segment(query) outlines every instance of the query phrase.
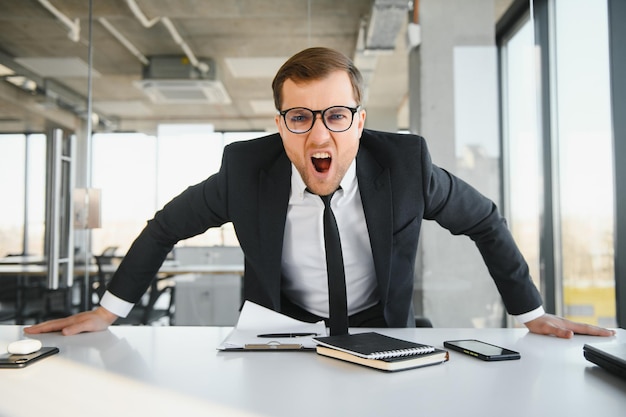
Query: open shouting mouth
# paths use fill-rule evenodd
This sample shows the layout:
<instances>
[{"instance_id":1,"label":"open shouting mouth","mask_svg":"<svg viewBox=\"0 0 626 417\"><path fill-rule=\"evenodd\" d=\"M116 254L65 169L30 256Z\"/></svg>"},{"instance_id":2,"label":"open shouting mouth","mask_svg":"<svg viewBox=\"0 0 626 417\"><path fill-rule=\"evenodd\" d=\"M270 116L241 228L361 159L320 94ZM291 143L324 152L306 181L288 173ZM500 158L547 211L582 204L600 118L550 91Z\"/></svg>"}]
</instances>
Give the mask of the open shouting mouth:
<instances>
[{"instance_id":1,"label":"open shouting mouth","mask_svg":"<svg viewBox=\"0 0 626 417\"><path fill-rule=\"evenodd\" d=\"M320 173L324 173L328 171L330 167L332 159L329 153L325 152L319 152L314 154L311 158L311 160L316 171Z\"/></svg>"}]
</instances>

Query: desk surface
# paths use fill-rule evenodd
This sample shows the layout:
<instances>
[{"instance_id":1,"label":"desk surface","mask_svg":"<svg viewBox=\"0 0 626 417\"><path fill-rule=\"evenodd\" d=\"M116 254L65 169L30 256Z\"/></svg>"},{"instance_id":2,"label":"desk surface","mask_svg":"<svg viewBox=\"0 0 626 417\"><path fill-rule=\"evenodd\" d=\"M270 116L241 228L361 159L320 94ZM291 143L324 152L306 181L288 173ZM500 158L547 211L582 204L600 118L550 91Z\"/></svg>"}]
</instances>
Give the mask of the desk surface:
<instances>
[{"instance_id":1,"label":"desk surface","mask_svg":"<svg viewBox=\"0 0 626 417\"><path fill-rule=\"evenodd\" d=\"M160 274L168 275L172 276L175 275L191 273L198 274L230 274L243 275L244 271L244 264L181 264L164 262L159 271Z\"/></svg>"},{"instance_id":2,"label":"desk surface","mask_svg":"<svg viewBox=\"0 0 626 417\"><path fill-rule=\"evenodd\" d=\"M227 264L223 265L219 264L180 265L172 263L164 263L159 270L159 274L170 276L193 273L198 274L232 274L243 275L244 269L244 265L234 264ZM17 275L30 276L42 276L47 274L48 269L46 265L28 264L0 264L0 276L13 276ZM74 268L74 275L85 275L85 265L76 265ZM107 273L114 273L117 267L116 265L104 265L103 270ZM97 274L98 270L96 265L89 265L88 270L91 276Z\"/></svg>"},{"instance_id":3,"label":"desk surface","mask_svg":"<svg viewBox=\"0 0 626 417\"><path fill-rule=\"evenodd\" d=\"M44 264L46 261L46 257L39 255L14 255L12 256L0 257L0 265L14 265L35 264Z\"/></svg>"},{"instance_id":4,"label":"desk surface","mask_svg":"<svg viewBox=\"0 0 626 417\"><path fill-rule=\"evenodd\" d=\"M567 340L529 334L525 329L379 329L380 332L441 347L444 339L475 338L521 351L522 360L488 363L450 351L450 361L445 364L393 373L387 373L317 355L313 352L219 352L214 349L228 335L229 327L137 327L113 326L108 331L67 337L51 334L36 336L46 345L59 346L61 353L24 369L16 370L0 370L0 391L4 400L0 403L0 415L29 415L34 398L45 406L45 415L85 415L85 407L119 412L139 402L142 415L160 416L177 409L176 415L199 415L213 410L213 415L316 416L482 415L487 416L623 416L626 408L626 382L584 360L582 349L584 343L626 343L626 330L619 330L617 336L608 339L582 336ZM20 326L0 326L0 351L10 342L24 337Z\"/></svg>"}]
</instances>

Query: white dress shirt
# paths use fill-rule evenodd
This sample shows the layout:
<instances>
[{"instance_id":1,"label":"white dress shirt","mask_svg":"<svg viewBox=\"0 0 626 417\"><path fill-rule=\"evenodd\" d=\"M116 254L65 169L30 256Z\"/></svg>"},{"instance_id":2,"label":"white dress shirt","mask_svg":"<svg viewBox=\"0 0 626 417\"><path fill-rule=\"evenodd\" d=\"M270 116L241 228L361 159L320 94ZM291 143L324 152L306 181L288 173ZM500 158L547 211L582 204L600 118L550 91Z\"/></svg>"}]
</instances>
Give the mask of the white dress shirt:
<instances>
[{"instance_id":1,"label":"white dress shirt","mask_svg":"<svg viewBox=\"0 0 626 417\"><path fill-rule=\"evenodd\" d=\"M296 168L292 164L291 189L284 234L282 258L282 270L285 280L281 287L285 295L295 304L321 317L329 317L327 273L323 227L324 204L319 196L306 191L306 186ZM340 189L335 192L331 201L331 205L340 234L346 281L348 314L351 315L371 307L378 302L376 278L370 241L356 176L356 161L353 161L340 184Z\"/></svg>"}]
</instances>

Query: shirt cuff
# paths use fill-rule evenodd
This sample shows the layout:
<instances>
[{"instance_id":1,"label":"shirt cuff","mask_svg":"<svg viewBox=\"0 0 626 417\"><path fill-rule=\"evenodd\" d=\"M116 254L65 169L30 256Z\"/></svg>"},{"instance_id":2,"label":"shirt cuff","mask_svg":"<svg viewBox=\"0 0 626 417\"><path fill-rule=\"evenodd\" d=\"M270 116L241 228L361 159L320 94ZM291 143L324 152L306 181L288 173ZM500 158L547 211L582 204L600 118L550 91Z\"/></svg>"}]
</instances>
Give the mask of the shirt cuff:
<instances>
[{"instance_id":1,"label":"shirt cuff","mask_svg":"<svg viewBox=\"0 0 626 417\"><path fill-rule=\"evenodd\" d=\"M524 314L522 314L513 316L519 323L524 324L537 318L545 314L545 309L541 306Z\"/></svg>"},{"instance_id":2,"label":"shirt cuff","mask_svg":"<svg viewBox=\"0 0 626 417\"><path fill-rule=\"evenodd\" d=\"M114 295L107 290L100 301L100 306L104 307L105 309L118 316L123 318L127 317L127 316L134 306L134 304L126 301Z\"/></svg>"}]
</instances>

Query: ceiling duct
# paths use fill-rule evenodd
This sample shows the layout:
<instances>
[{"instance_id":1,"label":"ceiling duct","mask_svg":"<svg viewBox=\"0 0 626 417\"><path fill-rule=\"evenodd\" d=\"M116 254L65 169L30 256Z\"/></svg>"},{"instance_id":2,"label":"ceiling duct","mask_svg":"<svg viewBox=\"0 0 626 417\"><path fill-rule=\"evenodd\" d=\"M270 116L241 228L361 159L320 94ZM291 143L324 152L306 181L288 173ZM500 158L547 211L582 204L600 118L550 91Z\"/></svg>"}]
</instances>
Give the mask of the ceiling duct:
<instances>
[{"instance_id":1,"label":"ceiling duct","mask_svg":"<svg viewBox=\"0 0 626 417\"><path fill-rule=\"evenodd\" d=\"M400 31L403 27L408 18L409 4L408 0L375 0L372 8L365 35L365 50L371 52L389 52L395 49L396 40Z\"/></svg>"},{"instance_id":2,"label":"ceiling duct","mask_svg":"<svg viewBox=\"0 0 626 417\"><path fill-rule=\"evenodd\" d=\"M208 71L203 72L191 63L187 56L151 56L149 60L149 64L144 67L143 79L135 83L154 103L169 104L181 104L185 103L202 104L229 104L231 100L222 83L216 77L216 66L211 59L200 59L208 67Z\"/></svg>"}]
</instances>

